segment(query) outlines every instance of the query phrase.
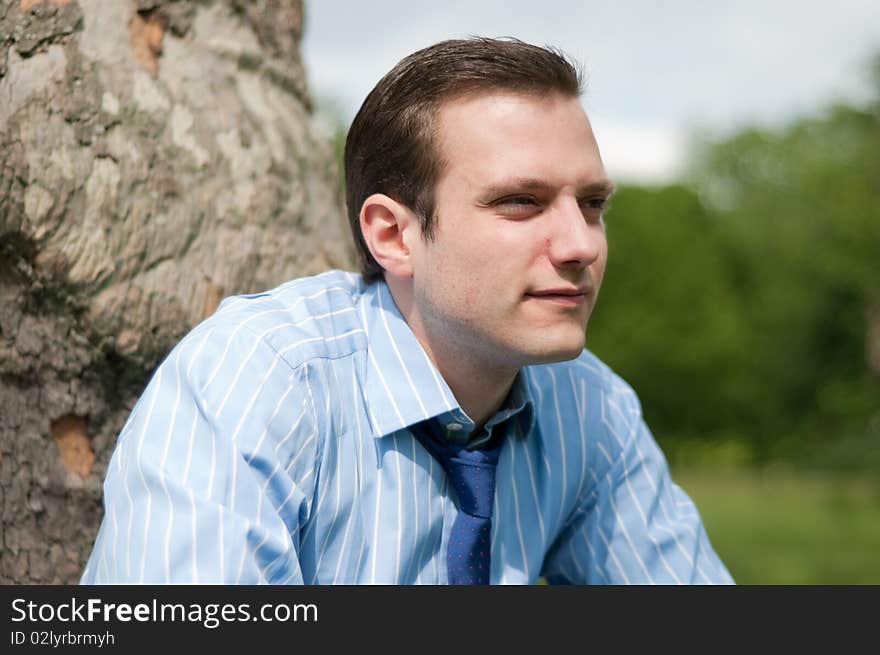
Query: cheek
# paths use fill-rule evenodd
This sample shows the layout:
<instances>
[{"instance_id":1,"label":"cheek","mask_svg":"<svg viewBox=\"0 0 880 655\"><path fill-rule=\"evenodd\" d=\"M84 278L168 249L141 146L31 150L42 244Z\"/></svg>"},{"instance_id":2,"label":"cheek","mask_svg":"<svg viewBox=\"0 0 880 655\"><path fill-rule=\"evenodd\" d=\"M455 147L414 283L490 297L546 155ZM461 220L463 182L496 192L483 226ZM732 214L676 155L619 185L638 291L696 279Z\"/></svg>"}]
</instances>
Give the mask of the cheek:
<instances>
[{"instance_id":1,"label":"cheek","mask_svg":"<svg viewBox=\"0 0 880 655\"><path fill-rule=\"evenodd\" d=\"M436 310L453 314L467 314L473 306L479 306L481 285L479 281L480 277L477 268L481 263L474 261L460 249L453 251L446 249L437 249L432 252L423 277L422 294Z\"/></svg>"},{"instance_id":2,"label":"cheek","mask_svg":"<svg viewBox=\"0 0 880 655\"><path fill-rule=\"evenodd\" d=\"M465 311L469 313L476 307L480 307L484 305L482 294L484 288L473 280L464 282L461 295Z\"/></svg>"},{"instance_id":3,"label":"cheek","mask_svg":"<svg viewBox=\"0 0 880 655\"><path fill-rule=\"evenodd\" d=\"M431 253L431 272L435 276L430 285L449 302L457 306L452 310L462 316L475 316L483 308L487 309L497 305L510 295L511 285L519 276L515 275L514 264L518 262L524 267L537 258L540 251L540 242L525 224L507 223L502 230L493 224L490 229L480 229L478 217L469 217L467 230L459 229L454 237L445 232L435 243Z\"/></svg>"},{"instance_id":4,"label":"cheek","mask_svg":"<svg viewBox=\"0 0 880 655\"><path fill-rule=\"evenodd\" d=\"M512 253L501 244L493 244L474 250L462 271L459 280L461 297L473 311L480 307L491 307L501 299L508 288L512 280L508 266Z\"/></svg>"},{"instance_id":5,"label":"cheek","mask_svg":"<svg viewBox=\"0 0 880 655\"><path fill-rule=\"evenodd\" d=\"M603 279L606 266L608 253L606 244L600 256L599 256L594 264L594 274L595 284L599 285Z\"/></svg>"},{"instance_id":6,"label":"cheek","mask_svg":"<svg viewBox=\"0 0 880 655\"><path fill-rule=\"evenodd\" d=\"M482 304L482 293L485 286L477 270L463 263L462 266L444 277L444 287L443 292L449 300L457 306L461 312L466 314Z\"/></svg>"}]
</instances>

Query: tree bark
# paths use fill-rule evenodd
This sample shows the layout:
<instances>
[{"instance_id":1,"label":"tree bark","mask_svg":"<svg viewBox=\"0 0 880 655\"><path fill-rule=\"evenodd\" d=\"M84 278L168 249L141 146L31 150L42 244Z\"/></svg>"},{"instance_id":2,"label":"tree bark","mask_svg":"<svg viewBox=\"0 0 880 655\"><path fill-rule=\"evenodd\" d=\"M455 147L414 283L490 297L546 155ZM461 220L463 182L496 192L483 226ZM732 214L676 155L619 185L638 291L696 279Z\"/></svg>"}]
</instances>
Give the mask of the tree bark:
<instances>
[{"instance_id":1,"label":"tree bark","mask_svg":"<svg viewBox=\"0 0 880 655\"><path fill-rule=\"evenodd\" d=\"M225 295L263 290L287 279L353 263L331 147L312 127L310 105L298 49L302 26L302 0L0 0L0 520L0 583L75 583L79 578L100 523L102 480L118 433L154 367L183 334L211 313Z\"/></svg>"}]
</instances>

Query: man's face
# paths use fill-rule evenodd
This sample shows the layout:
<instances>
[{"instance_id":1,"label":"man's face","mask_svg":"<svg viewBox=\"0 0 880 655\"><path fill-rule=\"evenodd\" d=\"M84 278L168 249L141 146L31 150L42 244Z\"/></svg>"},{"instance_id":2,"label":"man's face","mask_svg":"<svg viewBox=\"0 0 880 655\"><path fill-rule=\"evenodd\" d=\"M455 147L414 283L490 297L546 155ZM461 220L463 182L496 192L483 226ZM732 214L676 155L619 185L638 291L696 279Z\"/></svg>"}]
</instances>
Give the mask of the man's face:
<instances>
[{"instance_id":1,"label":"man's face","mask_svg":"<svg viewBox=\"0 0 880 655\"><path fill-rule=\"evenodd\" d=\"M435 189L435 230L433 240L410 240L413 268L413 304L416 333L432 346L498 369L574 358L582 351L587 321L596 300L606 264L607 246L601 211L611 190L590 125L578 99L555 94L535 95L500 92L465 97L446 102L439 111L437 145L445 165Z\"/></svg>"}]
</instances>

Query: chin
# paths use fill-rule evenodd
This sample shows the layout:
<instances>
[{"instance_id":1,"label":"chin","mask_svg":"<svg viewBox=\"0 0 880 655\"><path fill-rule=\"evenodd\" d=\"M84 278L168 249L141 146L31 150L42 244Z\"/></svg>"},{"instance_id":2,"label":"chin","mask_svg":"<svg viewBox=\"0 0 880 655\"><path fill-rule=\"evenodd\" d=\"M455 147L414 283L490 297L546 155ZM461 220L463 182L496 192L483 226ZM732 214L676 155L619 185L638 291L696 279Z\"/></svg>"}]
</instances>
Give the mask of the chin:
<instances>
[{"instance_id":1,"label":"chin","mask_svg":"<svg viewBox=\"0 0 880 655\"><path fill-rule=\"evenodd\" d=\"M568 361L576 358L581 355L585 346L584 336L582 333L579 339L574 340L569 339L562 342L552 343L546 342L538 344L531 344L534 346L525 354L528 360L527 365L541 364Z\"/></svg>"},{"instance_id":2,"label":"chin","mask_svg":"<svg viewBox=\"0 0 880 655\"><path fill-rule=\"evenodd\" d=\"M577 358L583 352L584 346L582 342L579 347L571 349L548 352L544 358L543 358L541 363L552 363L572 360Z\"/></svg>"}]
</instances>

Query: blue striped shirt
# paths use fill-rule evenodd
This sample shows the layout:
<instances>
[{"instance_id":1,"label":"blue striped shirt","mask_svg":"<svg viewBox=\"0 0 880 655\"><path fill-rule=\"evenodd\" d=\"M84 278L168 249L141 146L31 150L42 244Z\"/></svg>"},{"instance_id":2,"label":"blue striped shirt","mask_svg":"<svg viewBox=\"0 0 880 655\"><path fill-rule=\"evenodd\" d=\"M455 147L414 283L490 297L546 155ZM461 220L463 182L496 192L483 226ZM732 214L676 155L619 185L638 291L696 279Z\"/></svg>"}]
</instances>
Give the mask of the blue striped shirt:
<instances>
[{"instance_id":1,"label":"blue striped shirt","mask_svg":"<svg viewBox=\"0 0 880 655\"><path fill-rule=\"evenodd\" d=\"M266 293L225 299L216 313L183 338L157 370L119 436L104 484L105 514L82 583L444 584L446 543L457 512L455 495L439 465L414 437L411 428L428 419L438 420L450 436L469 433L474 427L400 314L384 281L365 286L360 275L335 271L293 281ZM498 467L491 545L491 583L528 585L543 576L552 583L726 583L733 582L709 542L694 504L670 479L664 458L641 417L639 401L631 388L588 351L573 361L522 368L504 407L487 423L487 430L506 430Z\"/></svg>"}]
</instances>

